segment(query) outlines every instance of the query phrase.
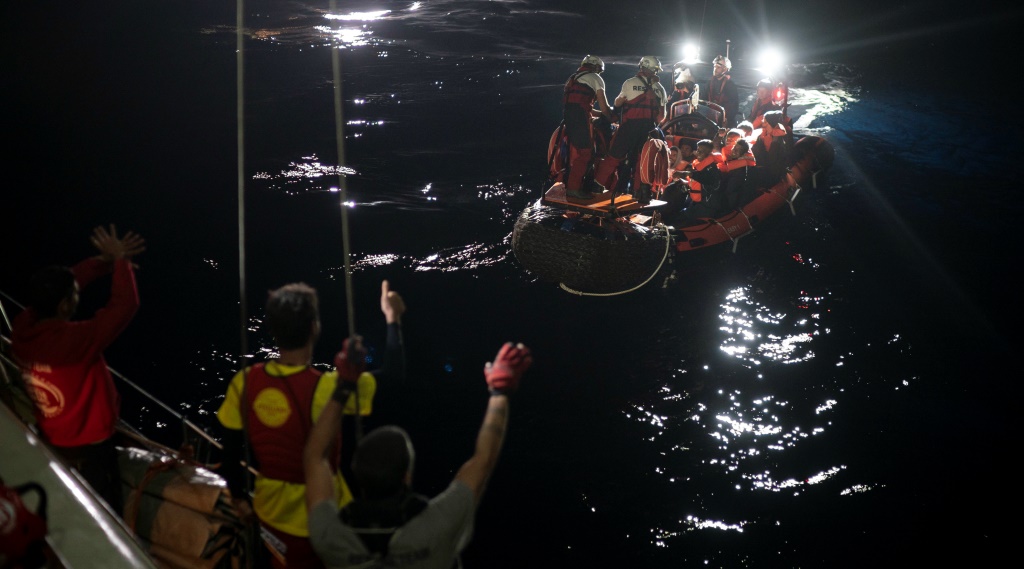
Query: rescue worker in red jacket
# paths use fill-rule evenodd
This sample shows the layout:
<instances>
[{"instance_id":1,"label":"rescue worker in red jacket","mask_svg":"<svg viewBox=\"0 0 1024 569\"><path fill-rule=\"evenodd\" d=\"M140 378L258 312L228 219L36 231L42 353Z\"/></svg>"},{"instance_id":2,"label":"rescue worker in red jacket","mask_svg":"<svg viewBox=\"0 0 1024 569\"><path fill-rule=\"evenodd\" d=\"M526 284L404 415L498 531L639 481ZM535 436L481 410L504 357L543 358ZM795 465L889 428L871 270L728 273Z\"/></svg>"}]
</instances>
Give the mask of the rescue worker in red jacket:
<instances>
[{"instance_id":1,"label":"rescue worker in red jacket","mask_svg":"<svg viewBox=\"0 0 1024 569\"><path fill-rule=\"evenodd\" d=\"M730 129L737 124L739 100L737 87L728 73L731 69L731 61L726 57L719 55L713 61L713 75L709 81L708 90L708 100L721 106L726 116L723 126Z\"/></svg>"},{"instance_id":2,"label":"rescue worker in red jacket","mask_svg":"<svg viewBox=\"0 0 1024 569\"><path fill-rule=\"evenodd\" d=\"M334 393L339 380L337 370L323 373L312 367L313 349L320 332L317 291L303 283L292 283L270 292L266 305L266 323L279 351L278 357L242 370L233 377L217 416L224 429L223 473L240 514L247 519L254 513L259 523L285 547L270 559L274 568L292 567L322 568L323 564L310 545L302 457L303 446L314 424ZM404 300L383 281L380 302L387 324L387 344L382 369L358 374L356 393L347 399L343 409L346 414L370 415L378 381L395 381L404 377L404 354L401 340L400 319L405 310ZM335 437L332 452L332 482L339 507L352 501L352 494L339 469L341 439ZM251 447L251 460L259 472L250 505L245 473L241 465L241 451L246 443Z\"/></svg>"},{"instance_id":3,"label":"rescue worker in red jacket","mask_svg":"<svg viewBox=\"0 0 1024 569\"><path fill-rule=\"evenodd\" d=\"M40 270L31 279L30 306L15 318L12 328L12 354L23 370L25 382L37 406L37 425L56 453L70 467L78 471L116 513L122 514L122 496L116 449L112 440L119 417L120 399L102 353L124 330L139 309L139 298L131 259L145 250L144 240L130 231L120 240L112 224L109 230L96 227L90 240L100 254L77 264L72 268L52 266ZM101 276L113 272L109 302L89 320L71 321L79 304L79 291Z\"/></svg>"},{"instance_id":4,"label":"rescue worker in red jacket","mask_svg":"<svg viewBox=\"0 0 1024 569\"><path fill-rule=\"evenodd\" d=\"M657 75L662 69L661 63L656 57L648 55L641 58L636 75L624 82L622 90L613 103L622 113L620 125L612 139L607 156L600 162L595 173L595 181L604 189L612 187L616 179L616 169L629 153L636 151L645 143L651 130L664 120L668 96Z\"/></svg>"},{"instance_id":5,"label":"rescue worker in red jacket","mask_svg":"<svg viewBox=\"0 0 1024 569\"><path fill-rule=\"evenodd\" d=\"M761 128L764 114L768 112L781 110L781 108L775 101L773 96L772 83L770 79L764 78L757 83L756 90L756 97L748 117L754 129Z\"/></svg>"},{"instance_id":6,"label":"rescue worker in red jacket","mask_svg":"<svg viewBox=\"0 0 1024 569\"><path fill-rule=\"evenodd\" d=\"M566 187L568 197L583 198L591 198L590 192L583 189L583 180L593 158L593 149L594 145L592 115L604 116L609 122L613 122L612 110L608 103L605 91L605 82L600 75L604 70L604 62L598 57L589 54L583 60L578 70L569 78L564 87L563 114L566 135L570 144L576 152L569 165ZM593 109L595 101L599 106L599 113Z\"/></svg>"}]
</instances>

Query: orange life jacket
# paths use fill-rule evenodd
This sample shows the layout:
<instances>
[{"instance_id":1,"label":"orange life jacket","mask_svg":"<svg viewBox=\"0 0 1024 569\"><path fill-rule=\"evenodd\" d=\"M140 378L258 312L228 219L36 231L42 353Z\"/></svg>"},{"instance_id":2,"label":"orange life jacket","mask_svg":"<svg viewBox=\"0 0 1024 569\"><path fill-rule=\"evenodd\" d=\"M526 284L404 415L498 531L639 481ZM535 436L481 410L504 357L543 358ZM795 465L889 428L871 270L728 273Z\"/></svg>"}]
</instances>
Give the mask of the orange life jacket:
<instances>
[{"instance_id":1,"label":"orange life jacket","mask_svg":"<svg viewBox=\"0 0 1024 569\"><path fill-rule=\"evenodd\" d=\"M719 165L719 169L723 174L732 171L745 167L752 167L756 166L756 160L751 152L747 152L743 157L733 160L727 160L723 163Z\"/></svg>"},{"instance_id":2,"label":"orange life jacket","mask_svg":"<svg viewBox=\"0 0 1024 569\"><path fill-rule=\"evenodd\" d=\"M692 202L697 203L701 202L703 199L702 185L697 181L691 178L689 181L689 191ZM714 154L712 154L701 160L694 159L692 163L692 167L694 171L702 171L711 165L719 163Z\"/></svg>"}]
</instances>

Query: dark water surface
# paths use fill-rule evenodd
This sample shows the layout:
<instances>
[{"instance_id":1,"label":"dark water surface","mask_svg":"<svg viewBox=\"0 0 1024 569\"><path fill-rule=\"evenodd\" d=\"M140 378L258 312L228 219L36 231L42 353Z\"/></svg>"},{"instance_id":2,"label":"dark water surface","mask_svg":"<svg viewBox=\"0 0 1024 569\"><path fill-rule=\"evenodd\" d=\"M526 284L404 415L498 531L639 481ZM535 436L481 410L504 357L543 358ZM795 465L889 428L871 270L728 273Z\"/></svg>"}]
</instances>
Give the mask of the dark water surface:
<instances>
[{"instance_id":1,"label":"dark water surface","mask_svg":"<svg viewBox=\"0 0 1024 569\"><path fill-rule=\"evenodd\" d=\"M468 567L812 567L924 565L990 566L1008 552L1017 496L1014 483L1019 368L1011 357L1019 324L1016 164L1020 120L1005 100L985 96L994 75L995 40L1020 23L1021 10L984 5L966 14L925 4L775 7L749 1L709 4L702 28L706 54L732 38L738 81L757 81L742 65L766 37L790 46L798 130L824 136L838 149L828 186L805 193L794 217L780 216L740 243L739 250L676 260L677 283L610 298L579 298L525 274L510 251L513 220L543 187L546 140L560 119L560 85L586 52L605 57L610 98L647 51L674 62L681 37L699 34L703 2L657 2L642 8L522 1L342 2L341 19L326 19L327 2L250 2L245 58L246 296L254 330L258 329L265 290L302 279L320 290L325 324L316 359L327 363L346 332L340 208L338 199L329 42L342 42L349 195L357 328L379 346L384 330L377 304L380 280L389 279L411 307L404 323L412 376L405 386L382 386L369 427L396 421L409 429L419 452L416 486L423 493L438 493L470 453L487 394L479 370L503 340L521 340L534 349L537 361L516 399L503 457L478 514L476 535L464 558ZM4 5L6 131L2 290L23 299L28 274L43 265L87 256L89 228L110 221L147 238L138 278L144 308L107 357L112 365L196 421L208 426L239 360L239 290L234 9L195 2L112 2L86 6L18 1ZM153 437L169 437L176 427L126 394L125 417ZM259 331L250 334L250 352L260 354L271 346ZM100 289L84 299L94 305L106 294Z\"/></svg>"}]
</instances>

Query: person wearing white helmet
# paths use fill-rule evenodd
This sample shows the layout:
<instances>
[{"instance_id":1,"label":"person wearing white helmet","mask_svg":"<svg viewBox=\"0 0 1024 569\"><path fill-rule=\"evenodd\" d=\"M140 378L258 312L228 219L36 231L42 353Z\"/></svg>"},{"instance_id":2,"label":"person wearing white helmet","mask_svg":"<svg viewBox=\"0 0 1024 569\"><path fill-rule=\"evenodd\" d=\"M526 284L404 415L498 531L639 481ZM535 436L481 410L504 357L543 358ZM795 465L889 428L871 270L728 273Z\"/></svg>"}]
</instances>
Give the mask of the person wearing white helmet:
<instances>
[{"instance_id":1,"label":"person wearing white helmet","mask_svg":"<svg viewBox=\"0 0 1024 569\"><path fill-rule=\"evenodd\" d=\"M600 75L604 70L604 63L598 56L588 55L583 59L579 68L566 82L563 92L563 116L566 136L575 153L569 164L566 186L567 196L574 198L588 199L592 197L591 193L583 188L583 179L592 161L594 148L592 115L604 115L610 122L614 119L605 92L605 83ZM595 101L599 104L600 112L595 111L594 106Z\"/></svg>"},{"instance_id":2,"label":"person wearing white helmet","mask_svg":"<svg viewBox=\"0 0 1024 569\"><path fill-rule=\"evenodd\" d=\"M602 160L595 173L595 182L605 189L615 184L617 166L631 152L637 149L647 140L649 132L665 119L665 107L668 97L666 91L659 81L658 72L662 71L661 63L656 57L648 55L640 59L637 74L624 82L621 93L616 97L614 105L622 111L620 126L613 137L609 147L608 155Z\"/></svg>"},{"instance_id":3,"label":"person wearing white helmet","mask_svg":"<svg viewBox=\"0 0 1024 569\"><path fill-rule=\"evenodd\" d=\"M737 87L729 74L731 67L731 61L726 57L719 55L713 60L713 75L709 81L708 90L708 100L722 107L725 113L724 124L718 125L727 128L736 126L739 102Z\"/></svg>"}]
</instances>

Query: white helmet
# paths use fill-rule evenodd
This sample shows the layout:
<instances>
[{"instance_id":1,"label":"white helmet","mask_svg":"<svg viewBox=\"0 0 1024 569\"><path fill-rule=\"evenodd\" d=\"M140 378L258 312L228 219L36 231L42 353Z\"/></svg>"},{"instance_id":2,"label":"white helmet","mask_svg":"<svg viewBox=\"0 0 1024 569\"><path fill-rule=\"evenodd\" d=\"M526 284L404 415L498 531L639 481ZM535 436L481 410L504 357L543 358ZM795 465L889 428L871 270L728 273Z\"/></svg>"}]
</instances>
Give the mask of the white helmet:
<instances>
[{"instance_id":1,"label":"white helmet","mask_svg":"<svg viewBox=\"0 0 1024 569\"><path fill-rule=\"evenodd\" d=\"M730 59L721 55L719 55L713 60L713 64L722 63L727 71L731 69L731 63Z\"/></svg>"},{"instance_id":2,"label":"white helmet","mask_svg":"<svg viewBox=\"0 0 1024 569\"><path fill-rule=\"evenodd\" d=\"M591 66L596 68L598 73L604 72L604 63L599 57L591 55L587 55L581 62L581 66Z\"/></svg>"},{"instance_id":3,"label":"white helmet","mask_svg":"<svg viewBox=\"0 0 1024 569\"><path fill-rule=\"evenodd\" d=\"M656 73L662 71L662 67L660 61L654 56L647 55L642 57L639 63L639 69Z\"/></svg>"}]
</instances>

